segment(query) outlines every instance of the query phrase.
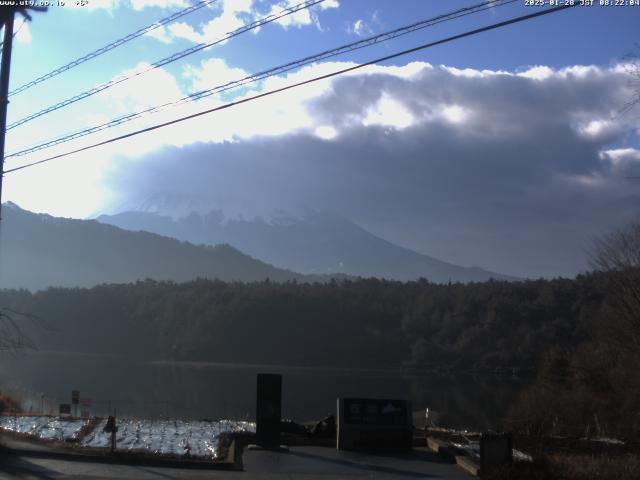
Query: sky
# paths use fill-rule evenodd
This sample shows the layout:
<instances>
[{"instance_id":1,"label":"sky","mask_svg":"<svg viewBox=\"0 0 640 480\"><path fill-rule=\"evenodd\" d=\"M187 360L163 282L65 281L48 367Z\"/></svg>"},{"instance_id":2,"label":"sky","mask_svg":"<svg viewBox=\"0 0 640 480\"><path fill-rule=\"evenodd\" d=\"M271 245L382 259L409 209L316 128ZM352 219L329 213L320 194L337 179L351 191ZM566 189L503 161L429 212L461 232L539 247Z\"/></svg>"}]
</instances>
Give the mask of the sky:
<instances>
[{"instance_id":1,"label":"sky","mask_svg":"<svg viewBox=\"0 0 640 480\"><path fill-rule=\"evenodd\" d=\"M163 195L196 200L202 206L249 218L274 210L295 211L308 208L338 213L387 240L446 261L522 277L571 276L588 269L588 249L594 237L639 217L640 159L640 105L627 108L640 91L639 6L599 6L596 2L430 48L37 166L5 175L3 199L33 211L80 219L130 209ZM224 41L9 130L6 154L315 54L480 2L456 0L325 0L316 5ZM149 64L201 43L222 39L228 33L298 3L294 0L220 0L10 98L9 124L113 79L150 69ZM75 0L34 15L31 23L16 19L10 90L188 6L187 0ZM541 10L522 0L426 28L384 43L330 58L240 88L182 104L53 148L6 160L6 170L123 134L365 62L492 23Z\"/></svg>"}]
</instances>

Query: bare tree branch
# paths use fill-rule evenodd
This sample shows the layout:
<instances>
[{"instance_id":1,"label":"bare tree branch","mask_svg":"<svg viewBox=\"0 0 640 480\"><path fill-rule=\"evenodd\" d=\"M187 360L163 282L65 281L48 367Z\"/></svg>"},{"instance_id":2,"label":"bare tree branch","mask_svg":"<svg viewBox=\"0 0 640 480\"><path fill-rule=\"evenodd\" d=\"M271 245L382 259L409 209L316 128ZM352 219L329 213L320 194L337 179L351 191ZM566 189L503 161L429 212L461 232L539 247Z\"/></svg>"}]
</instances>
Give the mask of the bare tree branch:
<instances>
[{"instance_id":1,"label":"bare tree branch","mask_svg":"<svg viewBox=\"0 0 640 480\"><path fill-rule=\"evenodd\" d=\"M637 54L630 54L625 56L626 63L624 68L631 78L630 82L630 86L633 90L633 94L630 100L625 104L621 110L621 113L625 113L633 109L636 105L640 104L640 56ZM640 53L640 44L636 44L636 48Z\"/></svg>"},{"instance_id":2,"label":"bare tree branch","mask_svg":"<svg viewBox=\"0 0 640 480\"><path fill-rule=\"evenodd\" d=\"M25 349L36 349L35 345L33 341L24 331L20 323L16 318L22 317L36 323L41 323L40 319L36 316L31 314L19 312L10 308L0 307L0 352L5 351L13 351Z\"/></svg>"},{"instance_id":3,"label":"bare tree branch","mask_svg":"<svg viewBox=\"0 0 640 480\"><path fill-rule=\"evenodd\" d=\"M595 270L602 272L606 290L606 297L609 313L606 319L606 325L601 325L605 338L616 346L635 354L640 354L640 218L625 227L595 240L591 258L591 263Z\"/></svg>"}]
</instances>

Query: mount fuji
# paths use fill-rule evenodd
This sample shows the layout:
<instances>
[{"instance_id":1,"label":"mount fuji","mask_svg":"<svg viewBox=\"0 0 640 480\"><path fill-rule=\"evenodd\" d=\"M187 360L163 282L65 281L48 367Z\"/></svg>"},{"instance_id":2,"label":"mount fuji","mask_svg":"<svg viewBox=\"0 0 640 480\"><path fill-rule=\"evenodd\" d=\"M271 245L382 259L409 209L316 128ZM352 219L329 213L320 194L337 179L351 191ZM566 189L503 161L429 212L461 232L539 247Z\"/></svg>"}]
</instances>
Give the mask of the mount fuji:
<instances>
[{"instance_id":1,"label":"mount fuji","mask_svg":"<svg viewBox=\"0 0 640 480\"><path fill-rule=\"evenodd\" d=\"M96 217L96 221L132 231L146 231L192 243L205 245L228 244L253 257L276 266L305 274L342 274L366 277L377 277L404 281L425 278L435 283L485 281L492 278L498 280L515 280L514 278L477 267L460 266L399 246L379 237L340 215L308 209L293 212L281 210L256 211L250 216L220 208L207 210L206 202L196 199L186 199L163 195L132 205L118 207L130 209L111 214L103 214Z\"/></svg>"}]
</instances>

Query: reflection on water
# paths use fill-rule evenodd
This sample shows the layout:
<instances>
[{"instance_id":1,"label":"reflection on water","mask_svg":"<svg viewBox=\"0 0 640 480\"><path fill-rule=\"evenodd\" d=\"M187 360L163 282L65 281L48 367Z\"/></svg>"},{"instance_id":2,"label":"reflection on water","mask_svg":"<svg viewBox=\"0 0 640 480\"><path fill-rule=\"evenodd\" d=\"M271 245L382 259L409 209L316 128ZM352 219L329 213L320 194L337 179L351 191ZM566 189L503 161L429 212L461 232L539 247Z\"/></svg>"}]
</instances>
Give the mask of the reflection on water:
<instances>
[{"instance_id":1,"label":"reflection on water","mask_svg":"<svg viewBox=\"0 0 640 480\"><path fill-rule=\"evenodd\" d=\"M498 428L500 419L515 394L522 386L521 382L502 378L461 376L413 375L391 370L367 370L310 368L183 362L144 362L118 357L42 352L4 356L0 368L0 389L15 392L24 400L24 407L38 413L44 408L57 408L58 403L71 403L71 390L78 389L82 398L91 398L92 414L105 415L110 408L115 408L119 416L154 418L167 415L185 419L253 419L255 410L256 374L260 372L283 373L283 416L299 421L314 420L336 411L336 397L378 397L411 399L413 410L428 408L439 413L439 424L459 428Z\"/></svg>"}]
</instances>

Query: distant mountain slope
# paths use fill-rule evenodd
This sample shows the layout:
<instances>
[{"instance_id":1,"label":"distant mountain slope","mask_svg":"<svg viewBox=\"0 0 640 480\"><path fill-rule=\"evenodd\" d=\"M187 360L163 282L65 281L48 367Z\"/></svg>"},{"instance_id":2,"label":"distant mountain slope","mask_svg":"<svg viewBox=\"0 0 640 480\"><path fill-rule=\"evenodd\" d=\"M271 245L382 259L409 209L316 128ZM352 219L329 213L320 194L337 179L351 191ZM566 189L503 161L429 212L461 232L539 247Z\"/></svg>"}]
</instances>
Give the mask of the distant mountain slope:
<instances>
[{"instance_id":1,"label":"distant mountain slope","mask_svg":"<svg viewBox=\"0 0 640 480\"><path fill-rule=\"evenodd\" d=\"M197 246L148 232L132 232L91 220L72 220L28 212L11 203L7 203L3 205L0 245L0 288L18 288L40 289L52 286L90 286L102 283L132 282L141 279L184 281L198 278L217 278L223 280L256 281L268 278L276 281L317 279L274 267L250 257L228 245L208 246Z\"/></svg>"},{"instance_id":2,"label":"distant mountain slope","mask_svg":"<svg viewBox=\"0 0 640 480\"><path fill-rule=\"evenodd\" d=\"M368 277L374 276L400 280L410 280L422 277L434 282L455 282L484 281L491 278L513 280L509 277L475 267L463 267L442 261L393 244L374 235L346 219L336 215L308 211L303 217L279 217L268 221L261 218L246 220L241 218L229 219L220 211L203 214L192 213L185 217L178 219L152 212L129 211L113 215L101 215L96 219L100 222L135 231L147 231L200 244L228 243L255 257L281 267L305 273L339 273Z\"/></svg>"}]
</instances>

